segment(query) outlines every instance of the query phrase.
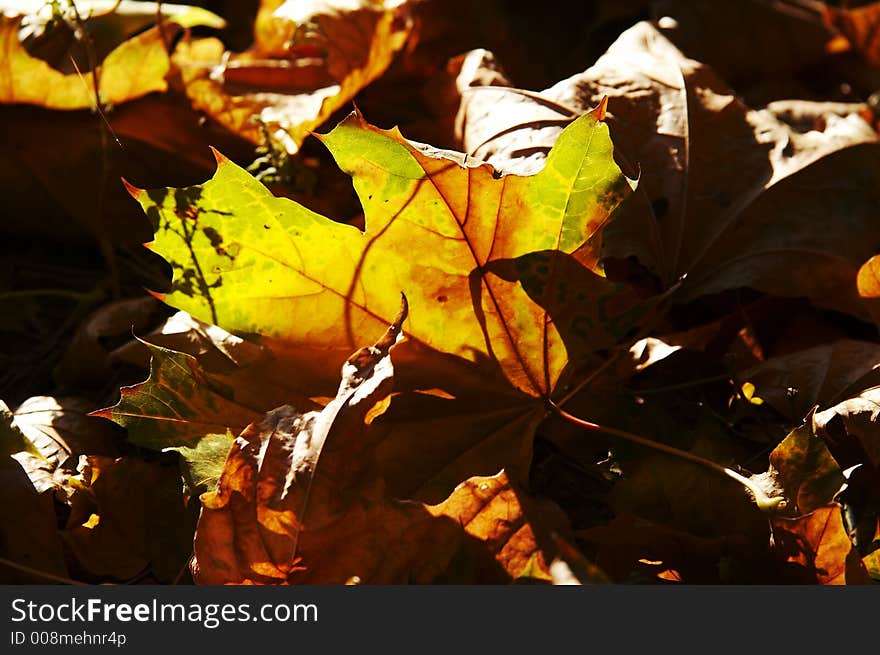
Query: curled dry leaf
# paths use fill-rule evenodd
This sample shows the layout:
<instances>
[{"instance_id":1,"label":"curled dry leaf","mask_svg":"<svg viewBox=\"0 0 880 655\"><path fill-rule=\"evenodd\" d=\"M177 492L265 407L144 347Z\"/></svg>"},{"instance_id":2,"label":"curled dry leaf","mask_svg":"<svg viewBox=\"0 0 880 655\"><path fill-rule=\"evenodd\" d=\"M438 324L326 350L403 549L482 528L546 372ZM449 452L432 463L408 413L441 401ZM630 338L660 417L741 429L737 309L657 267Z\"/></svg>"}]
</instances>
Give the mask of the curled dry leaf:
<instances>
[{"instance_id":1,"label":"curled dry leaf","mask_svg":"<svg viewBox=\"0 0 880 655\"><path fill-rule=\"evenodd\" d=\"M182 311L178 311L152 330L126 343L112 351L111 358L115 361L120 361L148 367L150 359L149 350L142 342L145 341L156 346L188 354L198 359L201 365L210 370L223 370L231 365L241 367L257 364L265 355L264 351L258 346L227 332L218 326L203 322Z\"/></svg>"},{"instance_id":2,"label":"curled dry leaf","mask_svg":"<svg viewBox=\"0 0 880 655\"><path fill-rule=\"evenodd\" d=\"M104 304L85 320L77 330L65 352L54 371L54 379L61 385L94 387L99 386L111 375L113 362L107 342L113 343L134 333L138 333L155 324L163 307L152 297L126 298L125 299Z\"/></svg>"},{"instance_id":3,"label":"curled dry leaf","mask_svg":"<svg viewBox=\"0 0 880 655\"><path fill-rule=\"evenodd\" d=\"M47 491L47 487L37 488L25 468L30 460L19 461L22 455L27 455L40 463L44 461L36 447L30 441L17 424L14 416L4 403L0 400L0 486L3 490L4 502L0 503L0 557L23 568L12 566L5 561L0 561L0 579L6 583L29 584L44 584L50 580L40 574L67 577L67 571L62 552L62 545L57 529L52 493Z\"/></svg>"},{"instance_id":4,"label":"curled dry leaf","mask_svg":"<svg viewBox=\"0 0 880 655\"><path fill-rule=\"evenodd\" d=\"M66 546L72 554L71 570L78 580L120 582L142 577L153 583L171 584L184 568L189 558L194 519L183 502L178 466L129 458L89 457L83 457L78 468L78 489L70 501L71 511L62 535Z\"/></svg>"},{"instance_id":5,"label":"curled dry leaf","mask_svg":"<svg viewBox=\"0 0 880 655\"><path fill-rule=\"evenodd\" d=\"M0 561L0 579L6 584L46 584L53 581L39 574L67 577L68 573L63 554L61 539L58 532L52 493L39 493L18 461L5 453L0 458L0 486L3 490L3 501L0 505L0 543L2 547L0 557L26 568L22 569L9 566L5 561Z\"/></svg>"},{"instance_id":6,"label":"curled dry leaf","mask_svg":"<svg viewBox=\"0 0 880 655\"><path fill-rule=\"evenodd\" d=\"M378 2L363 0L302 1L284 3L277 0L263 0L255 26L255 38L252 50L239 54L229 54L218 39L204 39L180 42L174 54L174 62L180 68L187 95L195 108L206 113L232 131L257 144L264 144L265 136L259 123L265 124L270 132L291 154L297 152L305 137L358 92L386 70L395 55L406 43L412 28L408 0L385 0Z\"/></svg>"},{"instance_id":7,"label":"curled dry leaf","mask_svg":"<svg viewBox=\"0 0 880 655\"><path fill-rule=\"evenodd\" d=\"M772 519L774 539L779 549L785 554L787 561L802 568L803 582L823 585L870 584L871 580L862 562L852 544L843 525L839 506L831 505L818 508L805 516L789 519L779 517Z\"/></svg>"},{"instance_id":8,"label":"curled dry leaf","mask_svg":"<svg viewBox=\"0 0 880 655\"><path fill-rule=\"evenodd\" d=\"M835 500L841 505L846 530L851 540L863 555L867 554L880 522L880 433L877 422L880 399L875 368L876 345L857 342L840 342L834 345L843 352L832 370L837 371L837 381L829 375L828 391L836 388L833 399L846 398L834 404L825 401L826 409L808 415L805 425L795 430L777 448L771 456L770 478L774 478L775 469L787 468L789 481L781 483L787 498L798 503L800 512L808 512L810 507ZM791 360L793 366L803 361L805 370L792 375L796 380L811 375L810 364L825 363L813 373L828 371L826 353L815 352L795 353ZM853 364L849 372L839 364L848 360L844 355L864 357L862 361ZM801 488L796 492L789 488L792 480ZM805 491L811 500L805 504L802 495Z\"/></svg>"},{"instance_id":9,"label":"curled dry leaf","mask_svg":"<svg viewBox=\"0 0 880 655\"><path fill-rule=\"evenodd\" d=\"M116 454L115 431L109 424L87 414L94 407L87 401L75 397L59 398L36 396L28 399L17 408L14 414L14 424L33 446L36 452L22 451L14 455L28 474L36 489L41 492L52 489L58 491L59 500L66 502L73 490L68 484L68 478L74 471L79 456L87 453L112 456Z\"/></svg>"},{"instance_id":10,"label":"curled dry leaf","mask_svg":"<svg viewBox=\"0 0 880 655\"><path fill-rule=\"evenodd\" d=\"M357 351L345 364L338 396L320 412L300 413L288 405L271 411L262 422L249 426L234 442L216 490L202 495L203 508L195 540L194 578L201 583L342 583L353 579L364 583L497 582L516 577L537 555L546 574L547 560L541 554L531 516L543 507L522 497L503 472L488 478L473 478L460 485L444 502L434 506L394 498L372 468L375 456L368 426L383 410L392 387L394 368L388 351L401 337L400 328L406 312L406 304L397 319L374 346Z\"/></svg>"},{"instance_id":11,"label":"curled dry leaf","mask_svg":"<svg viewBox=\"0 0 880 655\"><path fill-rule=\"evenodd\" d=\"M815 415L816 430L834 442L840 442L847 438L856 440L867 457L867 463L876 468L880 468L880 417L880 387L874 386Z\"/></svg>"},{"instance_id":12,"label":"curled dry leaf","mask_svg":"<svg viewBox=\"0 0 880 655\"><path fill-rule=\"evenodd\" d=\"M770 495L783 494L788 503L784 513L790 515L804 515L830 503L842 488L845 480L843 473L822 439L816 432L815 414L811 412L804 424L791 432L771 453L769 472L751 477Z\"/></svg>"},{"instance_id":13,"label":"curled dry leaf","mask_svg":"<svg viewBox=\"0 0 880 655\"><path fill-rule=\"evenodd\" d=\"M856 270L880 240L880 228L873 218L877 190L880 150L875 131L859 115L829 116L822 131L798 132L766 110L750 110L718 75L705 65L684 56L654 24L640 23L623 33L594 66L536 95L498 87L464 90L462 136L465 150L505 170L536 169L554 138L571 117L607 95L609 125L617 148L639 178L641 191L604 235L606 253L622 257L634 255L658 275L664 288L676 288L676 300L683 301L732 288L750 286L775 295L806 296L817 305L861 315L865 313L854 284ZM847 197L846 207L834 204Z\"/></svg>"},{"instance_id":14,"label":"curled dry leaf","mask_svg":"<svg viewBox=\"0 0 880 655\"><path fill-rule=\"evenodd\" d=\"M762 398L782 414L796 421L802 420L815 405L825 409L844 399L880 383L880 346L873 342L850 340L841 340L836 342L772 358L739 374L741 379L752 383L755 387L755 396Z\"/></svg>"},{"instance_id":15,"label":"curled dry leaf","mask_svg":"<svg viewBox=\"0 0 880 655\"><path fill-rule=\"evenodd\" d=\"M188 557L193 522L183 503L178 467L168 464L82 453L114 452L113 433L108 424L86 415L81 401L34 396L21 405L15 416L5 415L1 437L3 452L16 451L0 460L0 482L7 496L0 513L0 537L5 557L27 568L8 578L30 583L67 580L69 570L75 579L126 581L139 574L151 574L154 581L168 583L175 579ZM54 500L70 506L66 529L59 533ZM7 565L0 563L5 574Z\"/></svg>"}]
</instances>

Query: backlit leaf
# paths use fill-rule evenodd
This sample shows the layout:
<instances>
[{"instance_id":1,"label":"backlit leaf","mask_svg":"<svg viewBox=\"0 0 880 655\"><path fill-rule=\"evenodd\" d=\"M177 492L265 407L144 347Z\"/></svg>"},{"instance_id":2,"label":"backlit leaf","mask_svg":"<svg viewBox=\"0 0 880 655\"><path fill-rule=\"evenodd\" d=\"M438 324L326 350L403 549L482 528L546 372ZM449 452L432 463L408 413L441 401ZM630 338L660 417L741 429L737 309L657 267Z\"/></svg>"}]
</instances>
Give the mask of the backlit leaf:
<instances>
[{"instance_id":1,"label":"backlit leaf","mask_svg":"<svg viewBox=\"0 0 880 655\"><path fill-rule=\"evenodd\" d=\"M774 535L781 548L787 555L788 561L803 567L806 582L825 585L860 584L870 584L870 577L848 538L842 523L840 509L836 504L819 508L805 516L794 519L773 518Z\"/></svg>"},{"instance_id":2,"label":"backlit leaf","mask_svg":"<svg viewBox=\"0 0 880 655\"><path fill-rule=\"evenodd\" d=\"M626 325L614 325L623 313L616 287L597 274L596 236L630 188L614 162L606 128L591 114L583 117L562 134L544 170L536 176L495 178L488 165L461 166L462 160L414 147L394 131L380 131L353 114L323 139L343 169L352 174L366 214L366 233L324 218L286 199L274 197L247 173L219 155L216 175L204 185L183 189L131 190L158 228L152 248L175 266L173 288L162 300L236 333L261 335L261 343L278 352L328 353L322 358L336 365L356 346L357 336L374 332L396 314L399 291L407 293L412 309L408 337L432 348L474 361L486 358L497 361L512 386L531 396L549 396L568 360L618 339Z\"/></svg>"},{"instance_id":3,"label":"backlit leaf","mask_svg":"<svg viewBox=\"0 0 880 655\"><path fill-rule=\"evenodd\" d=\"M49 64L28 54L17 38L21 19L0 15L0 49L5 53L0 65L0 103L25 103L53 109L83 109L95 106L96 100L91 74L65 74L52 68ZM108 54L97 71L100 99L103 104L119 104L156 91L165 91L167 87L166 76L170 69L170 60L159 28L152 28L125 41ZM217 24L218 18L207 11L200 14L183 15L182 22L188 25L210 23ZM165 28L165 38L171 38L180 28L171 17Z\"/></svg>"},{"instance_id":4,"label":"backlit leaf","mask_svg":"<svg viewBox=\"0 0 880 655\"><path fill-rule=\"evenodd\" d=\"M816 435L811 414L806 423L792 431L773 451L770 456L771 475L783 491L785 496L794 507L788 507L800 514L807 514L820 507L829 504L844 484L844 477L839 466L820 437Z\"/></svg>"},{"instance_id":5,"label":"backlit leaf","mask_svg":"<svg viewBox=\"0 0 880 655\"><path fill-rule=\"evenodd\" d=\"M203 39L181 43L175 51L174 62L181 70L187 94L195 108L206 113L232 131L259 145L266 139L256 119L268 126L269 131L291 154L296 152L308 134L388 68L394 56L406 43L412 28L408 3L397 0L342 2L264 0L256 21L254 46L242 54L229 54L219 39Z\"/></svg>"}]
</instances>

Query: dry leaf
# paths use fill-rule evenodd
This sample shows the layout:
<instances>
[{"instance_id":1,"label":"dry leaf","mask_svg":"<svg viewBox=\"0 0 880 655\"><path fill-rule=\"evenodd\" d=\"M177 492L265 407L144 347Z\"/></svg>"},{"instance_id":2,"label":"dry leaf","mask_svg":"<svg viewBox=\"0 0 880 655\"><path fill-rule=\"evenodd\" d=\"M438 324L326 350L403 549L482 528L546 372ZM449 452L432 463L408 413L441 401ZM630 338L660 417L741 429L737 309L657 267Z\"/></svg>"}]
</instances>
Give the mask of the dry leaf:
<instances>
[{"instance_id":1,"label":"dry leaf","mask_svg":"<svg viewBox=\"0 0 880 655\"><path fill-rule=\"evenodd\" d=\"M858 584L870 584L870 578L849 539L842 523L840 509L836 504L819 508L805 516L794 519L776 518L772 520L774 536L780 547L787 555L787 561L803 567L806 582L825 585Z\"/></svg>"},{"instance_id":2,"label":"dry leaf","mask_svg":"<svg viewBox=\"0 0 880 655\"><path fill-rule=\"evenodd\" d=\"M266 138L260 123L292 154L298 151L304 138L359 91L384 72L409 37L412 27L407 0L385 0L376 3L365 0L302 1L283 3L278 0L264 0L255 27L255 43L251 50L237 55L229 53L217 38L181 42L172 57L181 71L187 94L195 108L206 113L232 131L257 144L265 143Z\"/></svg>"},{"instance_id":3,"label":"dry leaf","mask_svg":"<svg viewBox=\"0 0 880 655\"><path fill-rule=\"evenodd\" d=\"M393 382L393 368L389 351L398 340L406 306L377 345L357 351L346 364L337 398L321 411L302 414L287 405L269 413L261 423L251 425L235 440L216 490L202 495L203 509L196 536L195 579L201 583L340 583L354 579L364 583L497 582L517 576L541 550L530 517L548 511L516 490L503 472L491 478L471 478L458 487L444 502L434 506L393 498L373 469L375 454L367 425L381 413Z\"/></svg>"},{"instance_id":4,"label":"dry leaf","mask_svg":"<svg viewBox=\"0 0 880 655\"><path fill-rule=\"evenodd\" d=\"M878 188L874 159L880 160L880 145L873 129L856 112L846 117L829 116L823 131L797 132L770 112L752 110L707 66L685 57L655 26L642 22L622 34L593 67L534 96L508 89L484 88L464 93L462 138L466 151L508 171L539 168L549 145L570 118L603 96L609 97L609 125L616 145L634 174L639 171L640 201L630 202L605 234L605 253L620 257L635 255L642 264L652 269L681 302L727 289L750 286L775 295L806 296L817 305L863 315L854 282L856 270L880 239L880 230L873 218L876 199L869 190ZM840 198L851 199L844 209L836 204Z\"/></svg>"}]
</instances>

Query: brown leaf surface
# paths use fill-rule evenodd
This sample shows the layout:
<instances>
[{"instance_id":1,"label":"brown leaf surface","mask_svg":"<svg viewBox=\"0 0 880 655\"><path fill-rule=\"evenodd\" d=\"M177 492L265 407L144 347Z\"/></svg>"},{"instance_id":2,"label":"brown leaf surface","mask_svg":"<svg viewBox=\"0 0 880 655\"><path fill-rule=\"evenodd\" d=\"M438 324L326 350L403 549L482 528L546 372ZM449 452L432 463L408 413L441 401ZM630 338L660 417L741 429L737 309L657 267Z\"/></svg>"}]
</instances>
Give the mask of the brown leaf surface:
<instances>
[{"instance_id":1,"label":"brown leaf surface","mask_svg":"<svg viewBox=\"0 0 880 655\"><path fill-rule=\"evenodd\" d=\"M840 509L836 504L817 509L805 516L794 519L775 518L772 520L774 536L779 545L787 554L787 561L801 566L804 570L805 582L824 585L861 584L870 584L871 581L864 566L850 541L842 522Z\"/></svg>"},{"instance_id":2,"label":"brown leaf surface","mask_svg":"<svg viewBox=\"0 0 880 655\"><path fill-rule=\"evenodd\" d=\"M107 343L118 343L119 339L129 336L133 333L139 333L152 326L160 316L161 306L156 300L150 297L120 299L103 305L81 323L61 359L53 371L55 379L60 383L75 387L91 387L100 386L112 373L113 364Z\"/></svg>"},{"instance_id":3,"label":"brown leaf surface","mask_svg":"<svg viewBox=\"0 0 880 655\"><path fill-rule=\"evenodd\" d=\"M844 436L857 439L866 454L871 465L876 468L880 468L880 424L877 419L880 415L880 387L875 386L867 389L861 393L815 415L816 427L820 434L826 435L833 442L840 442Z\"/></svg>"},{"instance_id":4,"label":"brown leaf surface","mask_svg":"<svg viewBox=\"0 0 880 655\"><path fill-rule=\"evenodd\" d=\"M169 584L177 579L190 557L193 518L183 503L178 466L129 458L112 458L92 456L81 461L79 480L81 487L71 500L71 512L62 536L75 561L71 566L76 572L75 578L93 581L129 581L142 576L155 583Z\"/></svg>"},{"instance_id":5,"label":"brown leaf surface","mask_svg":"<svg viewBox=\"0 0 880 655\"><path fill-rule=\"evenodd\" d=\"M658 454L625 460L621 466L625 477L616 483L608 498L617 514L632 514L663 525L698 536L708 538L727 535L747 535L753 538L766 532L766 522L762 513L750 502L742 486L714 471L709 471L690 462ZM697 427L698 438L690 452L717 462L727 462L737 447L717 431L709 437L712 427L707 421Z\"/></svg>"},{"instance_id":6,"label":"brown leaf surface","mask_svg":"<svg viewBox=\"0 0 880 655\"><path fill-rule=\"evenodd\" d=\"M516 577L537 556L545 571L550 560L541 555L537 525L553 527L560 523L557 509L527 499L504 474L466 480L445 501L433 506L395 498L376 474L374 444L367 426L385 410L392 383L393 368L388 351L397 338L403 315L375 347L361 349L346 363L338 396L323 411L302 414L287 406L271 411L262 423L251 425L236 439L216 490L202 496L203 508L196 536L194 574L198 583L339 583L355 580L366 583L499 582Z\"/></svg>"},{"instance_id":7,"label":"brown leaf surface","mask_svg":"<svg viewBox=\"0 0 880 655\"><path fill-rule=\"evenodd\" d=\"M678 571L682 582L689 584L716 584L734 581L726 578L720 563L732 554L744 555L748 541L742 538L714 537L700 537L628 514L621 514L608 524L577 532L579 540L595 552L595 561L611 578L615 583L658 583L662 579L658 575L665 570Z\"/></svg>"},{"instance_id":8,"label":"brown leaf surface","mask_svg":"<svg viewBox=\"0 0 880 655\"><path fill-rule=\"evenodd\" d=\"M223 158L213 179L202 186L181 190L134 191L150 216L160 217L154 249L175 263L175 283L163 300L241 334L260 334L260 343L298 372L288 378L307 393L331 395L338 382L325 386L332 372L356 346L358 337L391 322L398 308L399 290L404 289L414 308L406 343L394 351L400 393L391 399L389 410L376 423L383 477L398 496L437 504L468 476L493 474L503 467L513 480L527 477L533 431L546 412L541 397L551 394L570 363L623 338L646 311L630 291L593 272L601 230L629 186L614 163L600 108L573 124L559 140L543 174L529 178L496 178L488 165L461 166L461 156L411 144L397 131L379 130L354 113L323 139L330 145L341 166L355 176L355 186L367 210L366 232L321 218L289 201L272 197L259 182ZM413 463L411 433L424 434L424 453ZM162 411L140 402L140 416L151 418ZM217 239L234 249L235 266ZM111 410L110 415L132 417L134 413Z\"/></svg>"},{"instance_id":9,"label":"brown leaf surface","mask_svg":"<svg viewBox=\"0 0 880 655\"><path fill-rule=\"evenodd\" d=\"M689 57L712 66L739 88L772 80L776 81L777 92L785 93L793 77L826 57L825 47L833 32L821 20L822 2L768 2L761 0L741 0L735 3L719 3L714 0L660 0L654 4L654 16L672 18L660 24L663 34Z\"/></svg>"},{"instance_id":10,"label":"brown leaf surface","mask_svg":"<svg viewBox=\"0 0 880 655\"><path fill-rule=\"evenodd\" d=\"M826 408L867 388L880 384L880 345L868 341L843 340L772 358L740 374L740 378L755 385L755 396L762 398L782 414L794 420L801 420L815 405Z\"/></svg>"},{"instance_id":11,"label":"brown leaf surface","mask_svg":"<svg viewBox=\"0 0 880 655\"><path fill-rule=\"evenodd\" d=\"M811 512L831 502L844 485L844 476L838 464L817 432L817 428L813 421L815 415L811 413L805 424L793 430L770 454L770 467L767 475L777 488L781 489L788 502L787 512L803 515Z\"/></svg>"},{"instance_id":12,"label":"brown leaf surface","mask_svg":"<svg viewBox=\"0 0 880 655\"><path fill-rule=\"evenodd\" d=\"M73 397L56 398L45 396L35 396L24 401L14 412L14 424L34 447L36 452L21 451L12 455L26 472L35 488L40 493L51 491L55 492L56 500L67 503L75 488L69 485L69 478L75 471L79 456L86 454L113 456L117 454L116 439L118 435L113 427L97 418L87 415L93 408L92 404L84 399Z\"/></svg>"},{"instance_id":13,"label":"brown leaf surface","mask_svg":"<svg viewBox=\"0 0 880 655\"><path fill-rule=\"evenodd\" d=\"M0 219L9 232L36 239L61 240L73 247L98 240L138 247L152 236L149 221L131 211L131 199L119 181L120 176L142 184L159 185L170 179L198 181L215 166L209 143L221 148L231 156L240 156L252 149L250 145L211 125L200 126L198 117L185 102L168 94L152 94L116 107L105 116L124 147L116 146L99 117L86 111L57 112L22 106L0 106L0 141L6 146L0 150L0 191L6 199L0 211Z\"/></svg>"},{"instance_id":14,"label":"brown leaf surface","mask_svg":"<svg viewBox=\"0 0 880 655\"><path fill-rule=\"evenodd\" d=\"M52 493L39 493L19 463L5 453L0 459L0 486L3 490L3 501L0 505L0 557L35 571L55 576L68 577L62 550L62 543L57 529ZM0 561L0 580L5 584L46 584L52 581L38 574L16 569Z\"/></svg>"},{"instance_id":15,"label":"brown leaf surface","mask_svg":"<svg viewBox=\"0 0 880 655\"><path fill-rule=\"evenodd\" d=\"M850 43L857 50L861 53L869 64L876 67L880 67L880 42L877 38L877 31L880 27L880 2L874 2L864 6L851 8L828 6L824 7L824 22L839 31Z\"/></svg>"},{"instance_id":16,"label":"brown leaf surface","mask_svg":"<svg viewBox=\"0 0 880 655\"><path fill-rule=\"evenodd\" d=\"M297 152L305 137L363 88L384 72L409 37L412 27L407 0L395 0L346 2L341 0L284 2L280 0L263 0L256 22L254 45L247 53L229 54L220 40L211 38L180 42L173 56L174 63L180 68L187 95L196 109L204 112L235 133L259 145L265 141L264 133L253 117L257 117L291 154Z\"/></svg>"},{"instance_id":17,"label":"brown leaf surface","mask_svg":"<svg viewBox=\"0 0 880 655\"><path fill-rule=\"evenodd\" d=\"M540 168L548 146L573 115L608 95L609 125L615 142L633 175L639 171L641 201L630 202L619 219L606 230L605 253L621 257L633 255L656 273L667 289L677 284L676 300L685 301L727 289L750 286L775 295L806 296L817 305L861 315L865 314L854 284L856 270L880 240L880 229L873 219L876 198L865 189L878 189L880 145L872 128L859 115L829 116L821 131L797 132L769 111L749 109L711 68L684 56L655 26L643 22L624 32L592 68L550 87L539 95L494 87L465 92L459 119L464 150L510 172ZM481 78L473 72L457 81L462 91ZM841 197L849 199L844 209L836 204Z\"/></svg>"}]
</instances>

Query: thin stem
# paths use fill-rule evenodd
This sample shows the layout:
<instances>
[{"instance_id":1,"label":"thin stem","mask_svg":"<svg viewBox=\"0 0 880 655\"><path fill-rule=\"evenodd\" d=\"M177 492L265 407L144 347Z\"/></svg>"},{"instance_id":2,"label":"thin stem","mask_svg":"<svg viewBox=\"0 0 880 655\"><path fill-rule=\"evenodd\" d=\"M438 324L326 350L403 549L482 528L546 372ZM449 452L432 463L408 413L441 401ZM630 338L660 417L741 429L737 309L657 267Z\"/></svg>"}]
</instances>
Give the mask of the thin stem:
<instances>
[{"instance_id":1,"label":"thin stem","mask_svg":"<svg viewBox=\"0 0 880 655\"><path fill-rule=\"evenodd\" d=\"M67 298L78 301L95 301L103 299L105 295L103 291L99 289L87 292L80 292L64 289L35 289L31 290L21 290L4 292L0 293L0 301L20 298L41 297L58 297Z\"/></svg>"},{"instance_id":2,"label":"thin stem","mask_svg":"<svg viewBox=\"0 0 880 655\"><path fill-rule=\"evenodd\" d=\"M729 374L718 374L720 375L706 377L681 383L646 389L626 389L626 391L636 395L648 395L681 390L730 379Z\"/></svg>"},{"instance_id":3,"label":"thin stem","mask_svg":"<svg viewBox=\"0 0 880 655\"><path fill-rule=\"evenodd\" d=\"M195 556L193 553L187 559L175 577L171 584L174 585L179 585L185 574L188 570Z\"/></svg>"},{"instance_id":4,"label":"thin stem","mask_svg":"<svg viewBox=\"0 0 880 655\"><path fill-rule=\"evenodd\" d=\"M665 453L697 464L733 479L751 492L759 509L765 512L772 512L786 507L786 502L783 496L769 497L760 487L747 478L734 471L715 462L686 451L622 430L605 426L579 418L565 411L549 400L550 408L564 419L578 426L594 431L607 433L633 443Z\"/></svg>"},{"instance_id":5,"label":"thin stem","mask_svg":"<svg viewBox=\"0 0 880 655\"><path fill-rule=\"evenodd\" d=\"M64 584L79 586L88 586L87 583L82 582L38 570L33 568L13 561L6 558L0 557L0 564L5 565L11 568L39 577L43 579L50 580Z\"/></svg>"},{"instance_id":6,"label":"thin stem","mask_svg":"<svg viewBox=\"0 0 880 655\"><path fill-rule=\"evenodd\" d=\"M625 350L619 349L614 354L609 357L599 366L595 369L587 376L573 387L565 396L558 401L558 405L563 405L589 385L602 373L618 359Z\"/></svg>"}]
</instances>

